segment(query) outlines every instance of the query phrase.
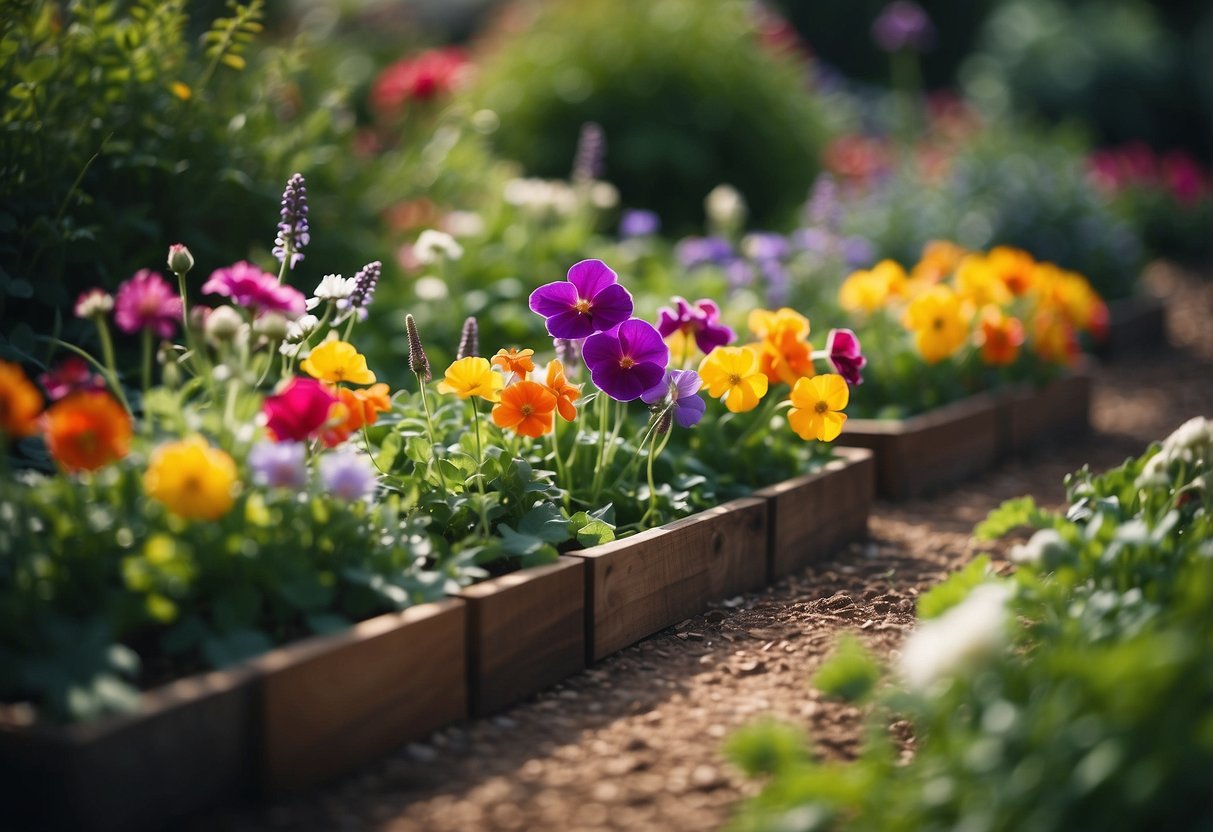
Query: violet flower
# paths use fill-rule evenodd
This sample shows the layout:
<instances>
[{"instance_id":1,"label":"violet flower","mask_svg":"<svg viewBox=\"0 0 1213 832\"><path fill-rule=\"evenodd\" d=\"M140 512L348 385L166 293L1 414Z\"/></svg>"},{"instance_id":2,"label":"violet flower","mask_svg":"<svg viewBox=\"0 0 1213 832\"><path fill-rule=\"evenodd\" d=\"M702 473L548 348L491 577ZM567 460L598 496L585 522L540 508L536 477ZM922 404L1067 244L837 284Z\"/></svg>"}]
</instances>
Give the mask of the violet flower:
<instances>
[{"instance_id":1,"label":"violet flower","mask_svg":"<svg viewBox=\"0 0 1213 832\"><path fill-rule=\"evenodd\" d=\"M627 209L622 212L619 224L619 234L621 238L627 239L654 235L660 231L661 224L659 216L653 211L638 209Z\"/></svg>"},{"instance_id":2,"label":"violet flower","mask_svg":"<svg viewBox=\"0 0 1213 832\"><path fill-rule=\"evenodd\" d=\"M583 356L594 384L609 397L618 401L633 401L662 381L669 358L669 350L657 329L647 322L637 319L630 319L607 331L593 334L583 344Z\"/></svg>"},{"instance_id":3,"label":"violet flower","mask_svg":"<svg viewBox=\"0 0 1213 832\"><path fill-rule=\"evenodd\" d=\"M381 275L382 267L382 261L371 261L353 276L354 287L345 304L358 315L359 320L365 320Z\"/></svg>"},{"instance_id":4,"label":"violet flower","mask_svg":"<svg viewBox=\"0 0 1213 832\"><path fill-rule=\"evenodd\" d=\"M867 358L862 354L859 339L851 329L832 329L828 334L825 353L837 371L849 385L856 386L863 384L861 370L867 365Z\"/></svg>"},{"instance_id":5,"label":"violet flower","mask_svg":"<svg viewBox=\"0 0 1213 832\"><path fill-rule=\"evenodd\" d=\"M292 269L305 257L300 250L310 242L310 235L307 217L308 209L305 183L302 174L296 173L289 178L284 190L281 203L281 221L278 226L278 232L272 253L280 262L284 262L289 253L290 260L288 267Z\"/></svg>"},{"instance_id":6,"label":"violet flower","mask_svg":"<svg viewBox=\"0 0 1213 832\"><path fill-rule=\"evenodd\" d=\"M667 400L672 406L673 420L683 428L690 428L699 422L706 410L706 403L698 394L703 382L696 372L691 370L674 369L667 370L661 382L641 395L641 400L651 406Z\"/></svg>"},{"instance_id":7,"label":"violet flower","mask_svg":"<svg viewBox=\"0 0 1213 832\"><path fill-rule=\"evenodd\" d=\"M306 310L306 300L303 294L292 287L280 284L275 276L244 260L230 266L214 271L202 287L202 292L229 298L234 304L259 312L274 311L300 315Z\"/></svg>"},{"instance_id":8,"label":"violet flower","mask_svg":"<svg viewBox=\"0 0 1213 832\"><path fill-rule=\"evenodd\" d=\"M553 338L580 339L608 330L628 320L632 313L633 303L630 293L619 283L616 273L599 260L584 260L573 265L568 271L567 280L545 284L530 294L529 305L532 310L545 318L547 331Z\"/></svg>"},{"instance_id":9,"label":"violet flower","mask_svg":"<svg viewBox=\"0 0 1213 832\"><path fill-rule=\"evenodd\" d=\"M708 264L725 265L734 257L733 247L725 238L717 236L709 237L688 237L681 240L676 246L675 253L683 268L689 270Z\"/></svg>"},{"instance_id":10,"label":"violet flower","mask_svg":"<svg viewBox=\"0 0 1213 832\"><path fill-rule=\"evenodd\" d=\"M895 52L905 49L920 51L930 48L934 44L935 32L934 25L922 7L911 0L896 0L885 7L872 26L872 37L880 48L887 52Z\"/></svg>"},{"instance_id":11,"label":"violet flower","mask_svg":"<svg viewBox=\"0 0 1213 832\"><path fill-rule=\"evenodd\" d=\"M576 148L571 180L576 183L583 183L600 179L605 171L606 138L602 128L598 123L590 121L582 125Z\"/></svg>"},{"instance_id":12,"label":"violet flower","mask_svg":"<svg viewBox=\"0 0 1213 832\"><path fill-rule=\"evenodd\" d=\"M781 260L787 257L791 250L787 239L782 235L771 232L752 232L744 237L741 243L741 247L746 256L756 261Z\"/></svg>"},{"instance_id":13,"label":"violet flower","mask_svg":"<svg viewBox=\"0 0 1213 832\"><path fill-rule=\"evenodd\" d=\"M306 487L308 476L306 462L306 443L298 441L285 441L283 442L259 442L250 449L248 456L248 465L253 475L253 480L257 485L291 489L299 491Z\"/></svg>"},{"instance_id":14,"label":"violet flower","mask_svg":"<svg viewBox=\"0 0 1213 832\"><path fill-rule=\"evenodd\" d=\"M720 310L718 305L710 299L699 299L692 305L682 297L673 297L674 308L663 307L658 310L659 317L657 328L663 339L678 331L694 338L698 349L706 355L716 347L730 344L736 337L735 331L720 322Z\"/></svg>"},{"instance_id":15,"label":"violet flower","mask_svg":"<svg viewBox=\"0 0 1213 832\"><path fill-rule=\"evenodd\" d=\"M348 452L329 453L322 457L319 463L321 479L325 489L334 496L352 502L368 498L373 495L377 486L377 472L367 455Z\"/></svg>"},{"instance_id":16,"label":"violet flower","mask_svg":"<svg viewBox=\"0 0 1213 832\"><path fill-rule=\"evenodd\" d=\"M182 319L182 301L177 291L159 274L148 269L141 269L131 278L120 285L114 298L115 324L125 333L131 334L147 329L162 338L171 337Z\"/></svg>"}]
</instances>

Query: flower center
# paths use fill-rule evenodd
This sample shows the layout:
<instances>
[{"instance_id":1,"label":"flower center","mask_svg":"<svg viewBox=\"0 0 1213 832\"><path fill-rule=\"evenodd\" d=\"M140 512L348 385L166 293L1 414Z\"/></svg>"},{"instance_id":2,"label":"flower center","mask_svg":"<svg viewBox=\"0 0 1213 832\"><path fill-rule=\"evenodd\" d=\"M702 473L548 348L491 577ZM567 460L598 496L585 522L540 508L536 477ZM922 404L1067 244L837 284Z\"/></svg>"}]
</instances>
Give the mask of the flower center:
<instances>
[{"instance_id":1,"label":"flower center","mask_svg":"<svg viewBox=\"0 0 1213 832\"><path fill-rule=\"evenodd\" d=\"M742 380L740 374L734 373L729 375L728 380L730 386L736 386L740 384Z\"/></svg>"},{"instance_id":2,"label":"flower center","mask_svg":"<svg viewBox=\"0 0 1213 832\"><path fill-rule=\"evenodd\" d=\"M629 356L625 356L621 357L619 361L619 365L621 369L629 369L633 367L636 363L634 359Z\"/></svg>"},{"instance_id":3,"label":"flower center","mask_svg":"<svg viewBox=\"0 0 1213 832\"><path fill-rule=\"evenodd\" d=\"M533 413L534 409L532 405L528 403L529 404L523 404L519 409L519 411L524 418L530 417Z\"/></svg>"},{"instance_id":4,"label":"flower center","mask_svg":"<svg viewBox=\"0 0 1213 832\"><path fill-rule=\"evenodd\" d=\"M182 482L182 489L187 493L194 494L201 491L201 479L196 475L187 475Z\"/></svg>"},{"instance_id":5,"label":"flower center","mask_svg":"<svg viewBox=\"0 0 1213 832\"><path fill-rule=\"evenodd\" d=\"M814 406L815 412L819 414L825 414L828 410L828 404L824 401L818 401Z\"/></svg>"},{"instance_id":6,"label":"flower center","mask_svg":"<svg viewBox=\"0 0 1213 832\"><path fill-rule=\"evenodd\" d=\"M574 310L581 314L585 314L588 313L592 305L590 300L579 298L574 305Z\"/></svg>"},{"instance_id":7,"label":"flower center","mask_svg":"<svg viewBox=\"0 0 1213 832\"><path fill-rule=\"evenodd\" d=\"M944 327L944 321L942 317L935 317L932 322L932 328L936 331L941 331Z\"/></svg>"}]
</instances>

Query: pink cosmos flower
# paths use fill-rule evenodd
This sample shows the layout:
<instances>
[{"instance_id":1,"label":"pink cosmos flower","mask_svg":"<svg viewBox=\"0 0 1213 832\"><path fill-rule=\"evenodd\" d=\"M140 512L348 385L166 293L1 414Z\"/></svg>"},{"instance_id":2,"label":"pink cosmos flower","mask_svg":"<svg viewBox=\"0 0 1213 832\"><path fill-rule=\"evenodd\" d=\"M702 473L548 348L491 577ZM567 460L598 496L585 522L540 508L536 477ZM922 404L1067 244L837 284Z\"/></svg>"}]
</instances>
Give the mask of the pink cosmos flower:
<instances>
[{"instance_id":1,"label":"pink cosmos flower","mask_svg":"<svg viewBox=\"0 0 1213 832\"><path fill-rule=\"evenodd\" d=\"M306 300L303 294L292 287L280 284L275 276L246 261L242 261L213 272L202 288L203 294L216 294L230 299L236 304L259 312L274 311L300 315L306 311Z\"/></svg>"},{"instance_id":2,"label":"pink cosmos flower","mask_svg":"<svg viewBox=\"0 0 1213 832\"><path fill-rule=\"evenodd\" d=\"M105 380L93 371L89 364L82 358L73 355L65 358L51 371L41 374L38 379L50 401L56 401L78 390L105 390Z\"/></svg>"},{"instance_id":3,"label":"pink cosmos flower","mask_svg":"<svg viewBox=\"0 0 1213 832\"><path fill-rule=\"evenodd\" d=\"M271 439L277 442L294 441L304 441L315 436L328 421L333 407L339 400L330 388L315 379L296 377L291 380L279 394L267 397L262 406L267 419L267 429Z\"/></svg>"},{"instance_id":4,"label":"pink cosmos flower","mask_svg":"<svg viewBox=\"0 0 1213 832\"><path fill-rule=\"evenodd\" d=\"M147 329L162 338L171 337L180 322L182 314L182 301L176 290L159 274L148 269L141 269L119 287L114 300L115 324L125 333L131 334Z\"/></svg>"}]
</instances>

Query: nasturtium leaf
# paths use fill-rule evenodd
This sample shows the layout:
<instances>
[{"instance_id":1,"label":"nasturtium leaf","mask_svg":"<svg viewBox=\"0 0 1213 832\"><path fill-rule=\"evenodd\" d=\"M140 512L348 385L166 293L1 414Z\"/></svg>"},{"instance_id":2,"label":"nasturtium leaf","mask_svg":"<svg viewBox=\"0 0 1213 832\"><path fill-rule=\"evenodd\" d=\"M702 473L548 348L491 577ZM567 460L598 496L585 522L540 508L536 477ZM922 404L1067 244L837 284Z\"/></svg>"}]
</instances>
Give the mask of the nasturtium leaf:
<instances>
[{"instance_id":1,"label":"nasturtium leaf","mask_svg":"<svg viewBox=\"0 0 1213 832\"><path fill-rule=\"evenodd\" d=\"M587 548L614 540L615 538L613 526L600 519L591 517L586 511L575 513L569 521L569 530L576 539L580 545Z\"/></svg>"},{"instance_id":2,"label":"nasturtium leaf","mask_svg":"<svg viewBox=\"0 0 1213 832\"><path fill-rule=\"evenodd\" d=\"M540 503L525 514L521 519L518 525L518 530L521 534L533 536L547 543L561 543L570 539L571 535L568 521L559 507L551 503Z\"/></svg>"},{"instance_id":3,"label":"nasturtium leaf","mask_svg":"<svg viewBox=\"0 0 1213 832\"><path fill-rule=\"evenodd\" d=\"M992 571L990 557L983 555L972 561L962 569L951 574L948 578L919 597L917 605L918 618L925 620L938 617L948 610L964 601L975 587L990 580Z\"/></svg>"},{"instance_id":4,"label":"nasturtium leaf","mask_svg":"<svg viewBox=\"0 0 1213 832\"><path fill-rule=\"evenodd\" d=\"M310 630L315 634L326 635L341 632L349 628L352 624L349 620L339 615L330 613L317 613L305 616L304 620Z\"/></svg>"},{"instance_id":5,"label":"nasturtium leaf","mask_svg":"<svg viewBox=\"0 0 1213 832\"><path fill-rule=\"evenodd\" d=\"M211 636L202 642L202 655L212 667L219 668L226 667L270 650L273 646L271 640L261 631L249 628L231 631L223 635Z\"/></svg>"}]
</instances>

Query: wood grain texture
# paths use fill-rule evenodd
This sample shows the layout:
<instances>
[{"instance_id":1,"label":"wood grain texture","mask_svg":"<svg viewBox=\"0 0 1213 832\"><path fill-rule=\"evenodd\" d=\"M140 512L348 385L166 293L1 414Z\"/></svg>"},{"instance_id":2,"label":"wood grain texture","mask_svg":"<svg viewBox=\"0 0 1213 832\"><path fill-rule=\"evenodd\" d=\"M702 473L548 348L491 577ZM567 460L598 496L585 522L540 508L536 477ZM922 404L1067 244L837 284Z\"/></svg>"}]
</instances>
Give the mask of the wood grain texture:
<instances>
[{"instance_id":1,"label":"wood grain texture","mask_svg":"<svg viewBox=\"0 0 1213 832\"><path fill-rule=\"evenodd\" d=\"M1002 400L993 394L978 394L957 402L902 420L848 419L838 443L844 446L868 448L874 452L877 471L877 495L885 499L900 500L914 498L967 479L994 466L1001 453Z\"/></svg>"},{"instance_id":2,"label":"wood grain texture","mask_svg":"<svg viewBox=\"0 0 1213 832\"><path fill-rule=\"evenodd\" d=\"M570 554L587 560L587 639L588 661L596 661L666 627L702 611L711 602L765 586L767 566L767 500L746 497L635 536Z\"/></svg>"},{"instance_id":3,"label":"wood grain texture","mask_svg":"<svg viewBox=\"0 0 1213 832\"><path fill-rule=\"evenodd\" d=\"M256 660L263 673L261 711L263 721L262 784L265 791L275 795L312 786L467 715L466 679L466 601L447 599L361 622L345 633L308 639Z\"/></svg>"},{"instance_id":4,"label":"wood grain texture","mask_svg":"<svg viewBox=\"0 0 1213 832\"><path fill-rule=\"evenodd\" d=\"M870 511L875 491L876 468L873 453L869 449L840 447L835 449L836 457L817 472L760 490L754 496L768 500L769 555L768 560L768 584L780 577L799 571L807 565L831 554L849 543L866 538Z\"/></svg>"},{"instance_id":5,"label":"wood grain texture","mask_svg":"<svg viewBox=\"0 0 1213 832\"><path fill-rule=\"evenodd\" d=\"M468 604L468 682L470 710L474 716L494 713L585 668L585 560L566 556L556 563L519 571L468 587L456 594Z\"/></svg>"},{"instance_id":6,"label":"wood grain texture","mask_svg":"<svg viewBox=\"0 0 1213 832\"><path fill-rule=\"evenodd\" d=\"M1088 373L1080 371L1039 388L1020 388L1009 392L1005 400L1002 425L1004 456L1019 456L1085 436L1091 429L1090 414L1092 379Z\"/></svg>"},{"instance_id":7,"label":"wood grain texture","mask_svg":"<svg viewBox=\"0 0 1213 832\"><path fill-rule=\"evenodd\" d=\"M0 725L0 827L16 829L66 829L92 831L161 829L188 814L250 794L255 785L258 673L245 665L233 670L213 672L183 679L143 694L139 712L85 724L59 727Z\"/></svg>"},{"instance_id":8,"label":"wood grain texture","mask_svg":"<svg viewBox=\"0 0 1213 832\"><path fill-rule=\"evenodd\" d=\"M1109 302L1109 321L1107 337L1096 345L1095 352L1101 358L1114 360L1123 358L1145 349L1156 349L1167 345L1167 312L1165 302L1156 296L1144 295Z\"/></svg>"}]
</instances>

